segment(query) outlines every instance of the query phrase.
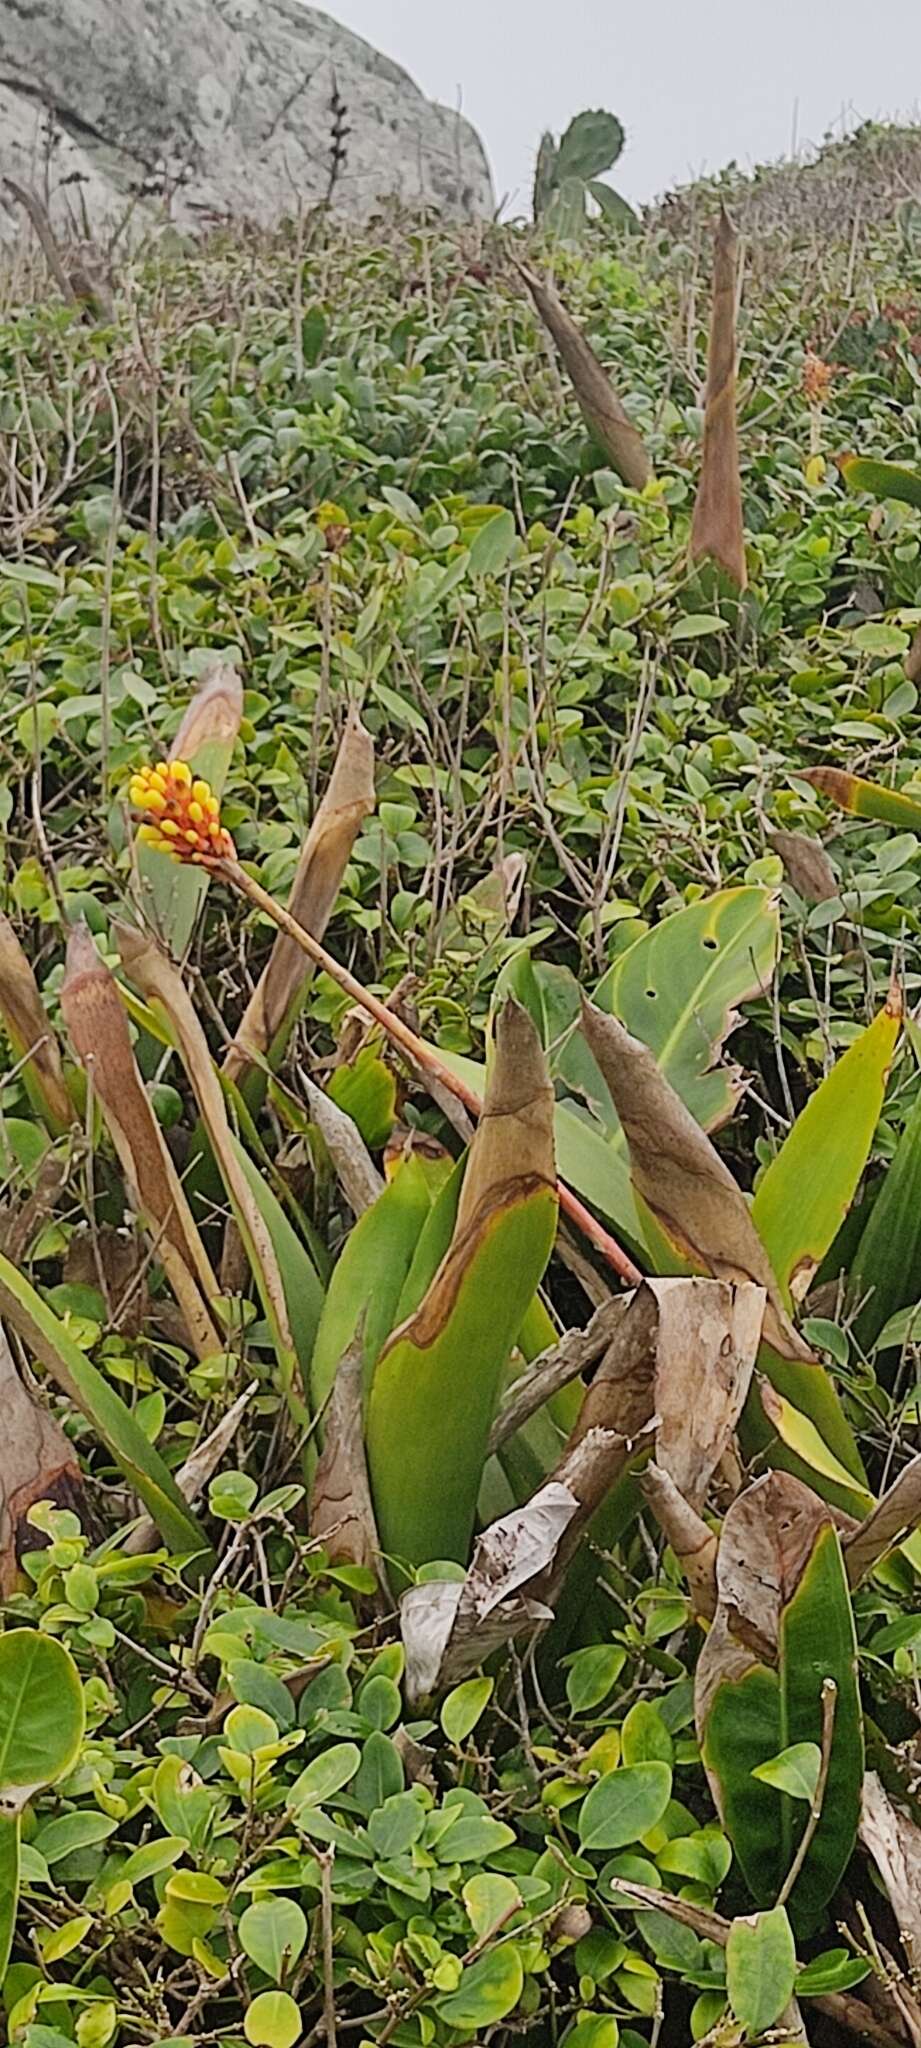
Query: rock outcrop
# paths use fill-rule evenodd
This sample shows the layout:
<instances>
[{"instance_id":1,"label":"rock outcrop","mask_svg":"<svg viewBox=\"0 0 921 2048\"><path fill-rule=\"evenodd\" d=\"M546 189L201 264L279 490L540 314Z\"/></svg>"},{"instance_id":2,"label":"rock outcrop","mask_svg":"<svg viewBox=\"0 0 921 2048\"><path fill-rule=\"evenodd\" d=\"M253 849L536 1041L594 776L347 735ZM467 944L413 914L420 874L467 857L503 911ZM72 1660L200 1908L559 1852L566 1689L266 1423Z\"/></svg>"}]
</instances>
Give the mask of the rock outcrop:
<instances>
[{"instance_id":1,"label":"rock outcrop","mask_svg":"<svg viewBox=\"0 0 921 2048\"><path fill-rule=\"evenodd\" d=\"M56 223L113 223L133 202L143 213L166 204L171 218L184 227L227 220L269 223L325 198L338 210L364 217L388 196L460 217L486 216L493 208L491 177L480 139L464 118L427 100L403 70L328 16L295 0L0 0L0 235L13 225L12 197L1 185L6 176L40 194Z\"/></svg>"}]
</instances>

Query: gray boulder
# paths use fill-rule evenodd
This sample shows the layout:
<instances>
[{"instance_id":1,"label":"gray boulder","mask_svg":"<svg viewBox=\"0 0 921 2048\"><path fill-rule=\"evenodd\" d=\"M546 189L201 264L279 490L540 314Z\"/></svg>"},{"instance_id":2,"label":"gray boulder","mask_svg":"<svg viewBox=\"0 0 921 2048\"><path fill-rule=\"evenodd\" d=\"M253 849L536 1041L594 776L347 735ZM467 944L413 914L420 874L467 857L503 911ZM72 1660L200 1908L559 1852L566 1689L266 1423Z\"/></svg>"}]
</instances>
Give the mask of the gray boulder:
<instances>
[{"instance_id":1,"label":"gray boulder","mask_svg":"<svg viewBox=\"0 0 921 2048\"><path fill-rule=\"evenodd\" d=\"M173 220L186 227L230 219L268 224L327 197L334 208L362 218L388 197L462 218L489 215L494 203L489 167L478 135L460 115L428 101L405 72L331 17L296 0L0 0L0 174L39 193L56 223L113 223L133 201L143 215L166 204ZM14 200L0 183L0 234L12 228Z\"/></svg>"}]
</instances>

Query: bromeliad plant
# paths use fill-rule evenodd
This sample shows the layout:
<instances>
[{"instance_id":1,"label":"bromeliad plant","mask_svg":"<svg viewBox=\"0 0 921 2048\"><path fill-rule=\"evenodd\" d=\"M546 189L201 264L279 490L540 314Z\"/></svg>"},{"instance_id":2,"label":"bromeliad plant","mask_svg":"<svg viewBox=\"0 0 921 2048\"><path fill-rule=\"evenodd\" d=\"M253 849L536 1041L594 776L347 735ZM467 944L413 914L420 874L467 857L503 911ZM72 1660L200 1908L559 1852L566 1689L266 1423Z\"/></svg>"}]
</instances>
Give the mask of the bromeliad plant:
<instances>
[{"instance_id":1,"label":"bromeliad plant","mask_svg":"<svg viewBox=\"0 0 921 2048\"><path fill-rule=\"evenodd\" d=\"M792 1319L836 1243L866 1168L902 1023L895 993L830 1071L764 1170L750 1208L706 1134L736 1107L742 1076L715 1061L738 1004L770 982L779 948L776 903L756 885L690 905L627 948L586 1003L568 973L513 956L496 994L487 1073L434 1049L347 972L239 863L208 782L177 761L137 773L130 788L150 855L238 891L309 965L321 967L422 1077L478 1119L465 1160L404 1149L379 1192L364 1148L365 1207L332 1266L228 1070L221 1081L180 970L143 931L117 929L125 988L84 928L73 931L62 997L63 1019L86 1079L88 1108L100 1114L206 1387L247 1333L216 1277L214 1231L181 1181L156 1123L128 1023L183 1064L201 1119L194 1143L231 1215L263 1309L254 1349L274 1356L274 1386L305 1449L312 1536L333 1568L399 1599L408 1711L448 1691L460 1710L485 1660L554 1618L555 1659L564 1654L575 1700L592 1694L588 1659L610 1658L611 1597L644 1504L665 1541L673 1626L706 1625L691 1701L701 1755L721 1825L719 1859L734 1857L736 1919L715 1913L716 1878L704 1900L680 1896L666 1849L683 1810L673 1797L674 1743L654 1708L566 1797L582 1879L613 1851L631 1851L618 1875L620 1910L657 1933L655 1955L668 1968L670 1923L690 1929L708 1997L751 2028L789 2019L795 1997L850 1992L864 1968L831 1956L813 1987L796 1948L823 1929L858 1835L866 1742L855 1672L855 1626L868 1585L908 1589L917 1562L921 1485L915 1460L876 1502L840 1394ZM132 1417L111 1394L107 1411L86 1358L30 1282L1 1274L4 1311L27 1345L82 1405L177 1555L205 1561L205 1543L176 1479L125 1431ZM558 1163L592 1205L594 1243L615 1246L634 1293L605 1303L586 1332L562 1334L542 1293L559 1219ZM270 1073L282 1050L268 1029L246 1059L297 1127L298 1106ZM207 1940L186 1931L179 1878L162 1907L168 1938ZM515 1971L501 1990L507 2012L521 1993ZM747 1484L738 1456L772 1470ZM767 1974L774 1989L756 2002L749 1987ZM201 1895L211 1941L216 1907Z\"/></svg>"}]
</instances>

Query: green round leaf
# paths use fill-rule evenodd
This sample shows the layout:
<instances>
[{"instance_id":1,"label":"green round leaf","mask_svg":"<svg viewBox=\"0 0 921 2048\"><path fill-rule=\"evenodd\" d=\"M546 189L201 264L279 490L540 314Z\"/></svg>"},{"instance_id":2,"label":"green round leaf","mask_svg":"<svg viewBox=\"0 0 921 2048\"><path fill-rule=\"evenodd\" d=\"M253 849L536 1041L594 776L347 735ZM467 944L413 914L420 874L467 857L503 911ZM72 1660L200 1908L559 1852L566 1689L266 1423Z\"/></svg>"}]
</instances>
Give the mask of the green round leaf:
<instances>
[{"instance_id":1,"label":"green round leaf","mask_svg":"<svg viewBox=\"0 0 921 2048\"><path fill-rule=\"evenodd\" d=\"M563 2048L618 2048L620 2032L618 2023L614 2015L581 2013L564 2037Z\"/></svg>"},{"instance_id":2,"label":"green round leaf","mask_svg":"<svg viewBox=\"0 0 921 2048\"><path fill-rule=\"evenodd\" d=\"M471 1733L491 1697L494 1680L483 1677L468 1680L454 1688L447 1696L442 1706L440 1717L442 1728L449 1742L459 1744Z\"/></svg>"},{"instance_id":3,"label":"green round leaf","mask_svg":"<svg viewBox=\"0 0 921 2048\"><path fill-rule=\"evenodd\" d=\"M821 1749L816 1743L800 1742L790 1746L754 1769L752 1775L763 1782L796 1799L811 1803L815 1795L821 1764Z\"/></svg>"},{"instance_id":4,"label":"green round leaf","mask_svg":"<svg viewBox=\"0 0 921 2048\"><path fill-rule=\"evenodd\" d=\"M333 1746L312 1760L291 1787L287 1797L289 1810L297 1811L302 1808L322 1805L339 1791L354 1777L361 1759L361 1753L355 1743L344 1742Z\"/></svg>"},{"instance_id":5,"label":"green round leaf","mask_svg":"<svg viewBox=\"0 0 921 2048\"><path fill-rule=\"evenodd\" d=\"M243 1912L238 1925L238 1936L245 1954L266 1976L281 1984L301 1955L307 1938L307 1923L304 1913L295 1901L282 1895L256 1901Z\"/></svg>"},{"instance_id":6,"label":"green round leaf","mask_svg":"<svg viewBox=\"0 0 921 2048\"><path fill-rule=\"evenodd\" d=\"M518 2003L524 1983L523 1965L514 1943L503 1943L486 1952L464 1970L457 1990L437 2002L436 2012L448 2025L465 2030L485 2029L506 2017Z\"/></svg>"},{"instance_id":7,"label":"green round leaf","mask_svg":"<svg viewBox=\"0 0 921 2048\"><path fill-rule=\"evenodd\" d=\"M586 1713L599 1705L607 1696L620 1674L626 1659L626 1651L611 1643L590 1646L575 1653L569 1661L566 1690L569 1703L573 1713Z\"/></svg>"},{"instance_id":8,"label":"green round leaf","mask_svg":"<svg viewBox=\"0 0 921 2048\"><path fill-rule=\"evenodd\" d=\"M639 1840L661 1820L671 1796L672 1773L670 1767L661 1760L618 1768L603 1776L587 1795L579 1815L579 1838L583 1850L615 1850Z\"/></svg>"},{"instance_id":9,"label":"green round leaf","mask_svg":"<svg viewBox=\"0 0 921 2048\"><path fill-rule=\"evenodd\" d=\"M490 1934L496 1927L521 1906L522 1901L517 1885L507 1876L486 1872L469 1879L464 1885L462 1894L468 1915L475 1933L481 1939Z\"/></svg>"},{"instance_id":10,"label":"green round leaf","mask_svg":"<svg viewBox=\"0 0 921 2048\"><path fill-rule=\"evenodd\" d=\"M727 1990L734 2015L755 2037L772 2026L784 2010L793 1994L796 1981L796 1946L788 1917L784 1907L775 1907L767 1911L734 1921L728 1937L726 1951Z\"/></svg>"},{"instance_id":11,"label":"green round leaf","mask_svg":"<svg viewBox=\"0 0 921 2048\"><path fill-rule=\"evenodd\" d=\"M71 1768L79 1752L84 1730L84 1709L82 1688L74 1661L64 1646L52 1637L32 1629L12 1629L0 1638L0 1792L4 1793L53 1783Z\"/></svg>"},{"instance_id":12,"label":"green round leaf","mask_svg":"<svg viewBox=\"0 0 921 2048\"><path fill-rule=\"evenodd\" d=\"M243 2026L245 2036L252 2048L292 2048L299 2039L302 2031L300 2012L294 2000L285 1992L277 1990L262 1992L248 2007L244 2017Z\"/></svg>"},{"instance_id":13,"label":"green round leaf","mask_svg":"<svg viewBox=\"0 0 921 2048\"><path fill-rule=\"evenodd\" d=\"M671 1765L673 1761L673 1746L672 1739L657 1708L650 1701L638 1700L625 1717L621 1732L623 1764L630 1765L658 1761Z\"/></svg>"}]
</instances>

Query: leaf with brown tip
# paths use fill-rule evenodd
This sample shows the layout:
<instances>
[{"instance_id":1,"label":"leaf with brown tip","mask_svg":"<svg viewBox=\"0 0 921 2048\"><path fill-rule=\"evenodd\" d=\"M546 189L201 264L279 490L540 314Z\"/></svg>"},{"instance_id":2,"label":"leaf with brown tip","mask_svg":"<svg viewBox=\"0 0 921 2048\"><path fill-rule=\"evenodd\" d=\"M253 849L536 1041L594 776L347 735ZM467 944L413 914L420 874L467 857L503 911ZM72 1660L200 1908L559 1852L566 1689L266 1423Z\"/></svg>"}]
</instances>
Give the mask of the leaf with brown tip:
<instances>
[{"instance_id":1,"label":"leaf with brown tip","mask_svg":"<svg viewBox=\"0 0 921 2048\"><path fill-rule=\"evenodd\" d=\"M741 1192L722 1159L662 1073L653 1055L614 1018L585 1002L582 1028L613 1098L628 1141L633 1188L678 1258L700 1271L733 1280L753 1280L766 1291L764 1338L782 1357L811 1362L811 1353L792 1325L767 1256Z\"/></svg>"},{"instance_id":2,"label":"leaf with brown tip","mask_svg":"<svg viewBox=\"0 0 921 2048\"><path fill-rule=\"evenodd\" d=\"M691 524L690 560L712 559L742 592L748 578L745 559L736 404L736 300L738 239L732 223L723 207L715 235L713 289L708 358L708 372L701 472Z\"/></svg>"},{"instance_id":3,"label":"leaf with brown tip","mask_svg":"<svg viewBox=\"0 0 921 2048\"><path fill-rule=\"evenodd\" d=\"M451 1556L466 1559L489 1437L507 1361L545 1269L555 1234L557 1210L553 1141L553 1091L537 1032L528 1014L511 998L496 1018L494 1056L488 1076L483 1113L473 1141L451 1241L417 1309L391 1334L375 1366L368 1405L368 1458L376 1516L386 1554L417 1564Z\"/></svg>"},{"instance_id":4,"label":"leaf with brown tip","mask_svg":"<svg viewBox=\"0 0 921 2048\"><path fill-rule=\"evenodd\" d=\"M15 1061L23 1063L23 1078L32 1103L53 1135L60 1136L77 1121L76 1111L67 1089L57 1040L44 1008L33 971L9 919L0 912L0 1013Z\"/></svg>"},{"instance_id":5,"label":"leaf with brown tip","mask_svg":"<svg viewBox=\"0 0 921 2048\"><path fill-rule=\"evenodd\" d=\"M629 418L601 362L582 331L563 304L553 286L522 263L517 266L540 317L560 353L587 424L615 470L629 488L641 491L652 475L650 459L638 430Z\"/></svg>"},{"instance_id":6,"label":"leaf with brown tip","mask_svg":"<svg viewBox=\"0 0 921 2048\"><path fill-rule=\"evenodd\" d=\"M101 957L87 926L81 922L71 932L61 993L62 1012L73 1048L92 1082L133 1201L148 1230L198 1356L203 1358L223 1348L211 1306L221 1293L148 1098L132 1050L126 1013L113 975Z\"/></svg>"},{"instance_id":7,"label":"leaf with brown tip","mask_svg":"<svg viewBox=\"0 0 921 2048\"><path fill-rule=\"evenodd\" d=\"M322 939L335 903L356 836L375 803L373 741L354 707L350 709L331 777L304 844L287 909L314 938ZM263 1063L273 1068L280 1063L313 970L296 943L279 932L269 960L250 999L235 1038L224 1059L224 1071L246 1095L263 1081Z\"/></svg>"}]
</instances>

